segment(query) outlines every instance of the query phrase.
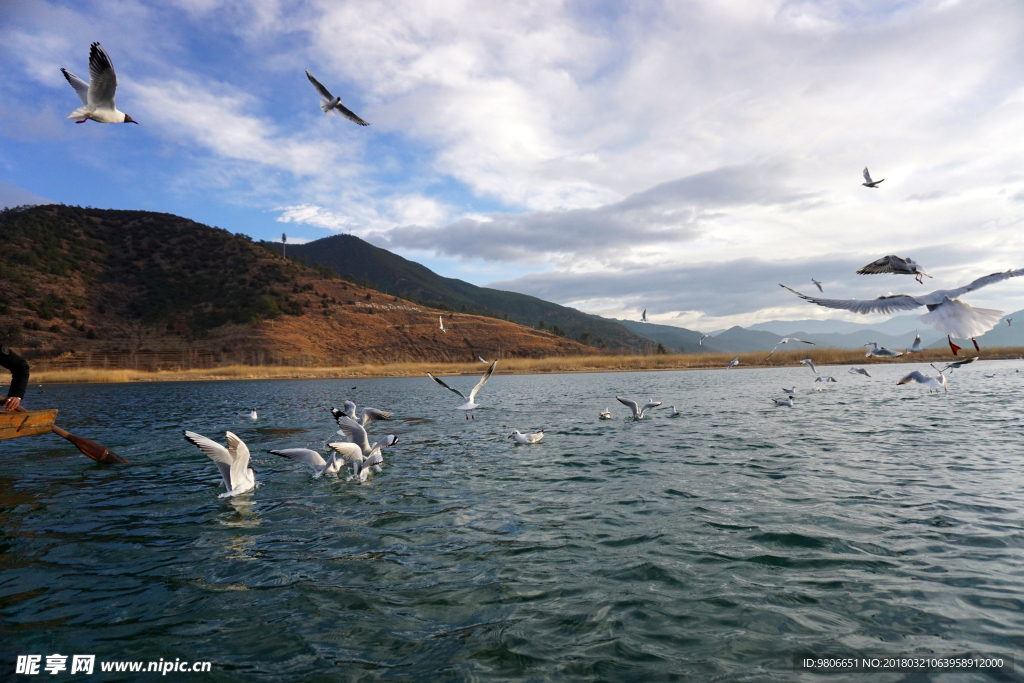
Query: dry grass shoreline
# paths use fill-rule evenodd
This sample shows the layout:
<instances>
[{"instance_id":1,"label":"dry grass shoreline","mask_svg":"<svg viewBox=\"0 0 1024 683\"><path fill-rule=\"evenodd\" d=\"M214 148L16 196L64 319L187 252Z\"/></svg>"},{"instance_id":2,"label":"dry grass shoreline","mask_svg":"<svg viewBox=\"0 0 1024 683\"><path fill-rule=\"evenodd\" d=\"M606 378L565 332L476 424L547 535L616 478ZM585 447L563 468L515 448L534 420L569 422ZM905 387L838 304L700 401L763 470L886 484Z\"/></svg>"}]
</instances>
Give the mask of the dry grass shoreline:
<instances>
[{"instance_id":1,"label":"dry grass shoreline","mask_svg":"<svg viewBox=\"0 0 1024 683\"><path fill-rule=\"evenodd\" d=\"M948 349L931 349L919 354L893 358L866 358L862 350L830 349L776 353L768 362L766 352L735 354L687 354L615 356L604 355L553 357L538 359L501 359L495 374L536 374L659 371L724 368L738 354L741 365L732 371L755 367L794 367L799 359L811 358L817 366L842 365L869 365L895 363L946 362L954 360ZM366 364L332 367L257 366L231 365L222 367L151 371L122 369L89 368L39 371L32 374L31 381L38 384L95 383L295 379L354 379L422 376L429 372L440 375L473 375L482 373L483 366L480 362L452 363L418 363ZM983 349L981 353L961 351L960 359L978 355L987 360L1020 358L1024 353L1024 348L1005 348Z\"/></svg>"}]
</instances>

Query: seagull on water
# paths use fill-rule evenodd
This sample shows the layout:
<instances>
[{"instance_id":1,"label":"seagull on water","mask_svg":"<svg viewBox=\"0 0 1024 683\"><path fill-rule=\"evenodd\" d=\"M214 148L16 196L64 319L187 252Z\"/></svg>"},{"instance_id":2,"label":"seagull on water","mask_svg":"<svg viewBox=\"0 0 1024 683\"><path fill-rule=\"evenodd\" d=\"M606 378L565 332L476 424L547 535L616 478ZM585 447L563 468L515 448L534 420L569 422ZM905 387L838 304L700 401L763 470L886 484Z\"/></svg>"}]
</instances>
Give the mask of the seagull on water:
<instances>
[{"instance_id":1,"label":"seagull on water","mask_svg":"<svg viewBox=\"0 0 1024 683\"><path fill-rule=\"evenodd\" d=\"M332 443L327 445L346 458L353 459L353 475L365 480L366 476L365 471L372 467L376 472L380 472L383 462L382 449L396 444L398 440L395 435L388 435L371 445L366 431L358 422L346 416L342 416L336 419L342 432L357 449L352 449L342 443Z\"/></svg>"},{"instance_id":2,"label":"seagull on water","mask_svg":"<svg viewBox=\"0 0 1024 683\"><path fill-rule=\"evenodd\" d=\"M847 371L851 374L860 374L869 377L871 377L870 373L864 368L856 367L852 367Z\"/></svg>"},{"instance_id":3,"label":"seagull on water","mask_svg":"<svg viewBox=\"0 0 1024 683\"><path fill-rule=\"evenodd\" d=\"M810 367L815 374L818 374L815 365L811 359L805 359L803 360L799 360L798 363L806 366Z\"/></svg>"},{"instance_id":4,"label":"seagull on water","mask_svg":"<svg viewBox=\"0 0 1024 683\"><path fill-rule=\"evenodd\" d=\"M774 402L775 406L779 407L784 406L793 407L793 398L794 397L790 396L786 399L780 399L776 398L772 399Z\"/></svg>"},{"instance_id":5,"label":"seagull on water","mask_svg":"<svg viewBox=\"0 0 1024 683\"><path fill-rule=\"evenodd\" d=\"M513 438L517 444L535 444L540 443L544 435L543 429L533 433L523 434L516 428L507 438Z\"/></svg>"},{"instance_id":6,"label":"seagull on water","mask_svg":"<svg viewBox=\"0 0 1024 683\"><path fill-rule=\"evenodd\" d=\"M336 420L343 416L347 417L355 421L364 428L374 421L380 421L389 420L392 416L391 412L369 407L364 408L357 418L356 404L349 399L344 402L345 411L344 412L332 407L330 411Z\"/></svg>"},{"instance_id":7,"label":"seagull on water","mask_svg":"<svg viewBox=\"0 0 1024 683\"><path fill-rule=\"evenodd\" d=\"M941 388L944 391L948 391L947 381L943 371L939 371L939 375L936 377L925 376L922 372L915 370L907 375L897 382L897 386L910 383L918 383L927 387L929 391L933 390L937 391ZM931 366L938 371L938 368L933 365Z\"/></svg>"},{"instance_id":8,"label":"seagull on water","mask_svg":"<svg viewBox=\"0 0 1024 683\"><path fill-rule=\"evenodd\" d=\"M819 376L814 379L815 383L837 383L838 381L834 378L830 376ZM816 390L820 391L823 387L816 387Z\"/></svg>"},{"instance_id":9,"label":"seagull on water","mask_svg":"<svg viewBox=\"0 0 1024 683\"><path fill-rule=\"evenodd\" d=\"M863 175L865 182L861 185L871 188L875 189L880 183L884 181L884 178L876 181L872 180L869 171L866 166L863 170Z\"/></svg>"},{"instance_id":10,"label":"seagull on water","mask_svg":"<svg viewBox=\"0 0 1024 683\"><path fill-rule=\"evenodd\" d=\"M230 431L226 432L227 448L202 435L189 431L184 431L184 438L191 443L199 448L214 461L218 468L228 492L219 495L220 498L231 497L253 490L255 486L255 470L249 465L250 457L250 452L242 440Z\"/></svg>"},{"instance_id":11,"label":"seagull on water","mask_svg":"<svg viewBox=\"0 0 1024 683\"><path fill-rule=\"evenodd\" d=\"M326 474L337 476L338 472L344 467L344 458L339 456L338 448L331 455L330 461L326 461L318 452L305 448L292 448L290 449L270 450L269 453L311 466L314 471L314 478L317 479ZM349 443L347 444L331 444L332 449L335 446L349 447L358 450L358 446Z\"/></svg>"},{"instance_id":12,"label":"seagull on water","mask_svg":"<svg viewBox=\"0 0 1024 683\"><path fill-rule=\"evenodd\" d=\"M603 420L608 420L612 419L612 415L608 409L606 408L605 410L600 413L599 417Z\"/></svg>"},{"instance_id":13,"label":"seagull on water","mask_svg":"<svg viewBox=\"0 0 1024 683\"><path fill-rule=\"evenodd\" d=\"M873 348L869 350L865 357L899 357L903 355L903 352L900 352L881 347L875 342L871 342L863 346L872 346Z\"/></svg>"},{"instance_id":14,"label":"seagull on water","mask_svg":"<svg viewBox=\"0 0 1024 683\"><path fill-rule=\"evenodd\" d=\"M371 125L362 119L353 112L340 103L340 97L335 97L319 82L306 69L306 75L317 91L322 99L320 107L325 114L333 115L336 111L355 123L361 126Z\"/></svg>"},{"instance_id":15,"label":"seagull on water","mask_svg":"<svg viewBox=\"0 0 1024 683\"><path fill-rule=\"evenodd\" d=\"M953 344L951 337L970 338L978 351L980 349L975 338L994 328L1003 316L1001 311L990 309L975 308L960 301L958 297L994 283L1018 276L1024 275L1024 268L995 273L979 278L968 284L953 290L939 290L925 295L915 296L904 294L892 294L865 301L855 300L826 299L807 296L781 285L785 289L808 301L824 307L846 310L863 314L911 310L924 305L929 312L917 318L945 334L955 356L960 347Z\"/></svg>"},{"instance_id":16,"label":"seagull on water","mask_svg":"<svg viewBox=\"0 0 1024 683\"><path fill-rule=\"evenodd\" d=\"M699 344L701 347L703 343L703 341L707 338L708 338L712 335L709 333L704 334L702 333L700 337Z\"/></svg>"},{"instance_id":17,"label":"seagull on water","mask_svg":"<svg viewBox=\"0 0 1024 683\"><path fill-rule=\"evenodd\" d=\"M89 119L101 123L137 123L128 115L116 109L115 102L115 93L118 82L111 60L99 42L91 43L89 61L90 80L88 84L62 67L62 73L78 95L83 105L72 112L66 119L79 119L75 123L83 123Z\"/></svg>"},{"instance_id":18,"label":"seagull on water","mask_svg":"<svg viewBox=\"0 0 1024 683\"><path fill-rule=\"evenodd\" d=\"M445 334L448 330L444 327L443 322L443 317L439 315L439 321L440 331L445 332Z\"/></svg>"},{"instance_id":19,"label":"seagull on water","mask_svg":"<svg viewBox=\"0 0 1024 683\"><path fill-rule=\"evenodd\" d=\"M856 274L880 274L885 273L914 275L916 280L923 285L923 277L926 276L932 279L932 276L926 273L920 265L910 258L902 258L894 255L890 255L878 259L858 270Z\"/></svg>"},{"instance_id":20,"label":"seagull on water","mask_svg":"<svg viewBox=\"0 0 1024 683\"><path fill-rule=\"evenodd\" d=\"M726 370L730 369L740 364L739 358L737 357L728 363Z\"/></svg>"},{"instance_id":21,"label":"seagull on water","mask_svg":"<svg viewBox=\"0 0 1024 683\"><path fill-rule=\"evenodd\" d=\"M643 419L647 411L655 409L662 404L659 402L654 402L650 400L641 407L634 401L616 396L615 398L622 404L630 408L635 419Z\"/></svg>"},{"instance_id":22,"label":"seagull on water","mask_svg":"<svg viewBox=\"0 0 1024 683\"><path fill-rule=\"evenodd\" d=\"M921 345L921 339L919 333L915 332L915 339L911 348L905 351L912 354L921 352L924 350Z\"/></svg>"},{"instance_id":23,"label":"seagull on water","mask_svg":"<svg viewBox=\"0 0 1024 683\"><path fill-rule=\"evenodd\" d=\"M673 418L681 416L681 412L677 411L674 405L670 405L669 408L669 417L673 417Z\"/></svg>"},{"instance_id":24,"label":"seagull on water","mask_svg":"<svg viewBox=\"0 0 1024 683\"><path fill-rule=\"evenodd\" d=\"M466 419L475 418L475 409L480 406L475 401L475 396L488 380L496 367L496 360L488 368L473 389L468 397L460 391L451 387L439 379L428 372L428 376L443 387L463 398L465 403L456 409L466 411Z\"/></svg>"},{"instance_id":25,"label":"seagull on water","mask_svg":"<svg viewBox=\"0 0 1024 683\"><path fill-rule=\"evenodd\" d=\"M815 285L819 290L819 291L823 293L823 289L820 281L815 280L817 279L811 278L811 283Z\"/></svg>"},{"instance_id":26,"label":"seagull on water","mask_svg":"<svg viewBox=\"0 0 1024 683\"><path fill-rule=\"evenodd\" d=\"M792 387L787 389L785 388L782 389L783 392L790 395L794 395L796 393L796 389L795 385Z\"/></svg>"},{"instance_id":27,"label":"seagull on water","mask_svg":"<svg viewBox=\"0 0 1024 683\"><path fill-rule=\"evenodd\" d=\"M249 416L251 420L257 420L258 418L257 412L255 406L254 409L253 407Z\"/></svg>"},{"instance_id":28,"label":"seagull on water","mask_svg":"<svg viewBox=\"0 0 1024 683\"><path fill-rule=\"evenodd\" d=\"M814 342L807 341L796 338L784 338L778 342L769 355L766 359L766 361L769 360L777 349L779 345L787 344L792 341L795 342L799 342L811 345L815 345Z\"/></svg>"}]
</instances>

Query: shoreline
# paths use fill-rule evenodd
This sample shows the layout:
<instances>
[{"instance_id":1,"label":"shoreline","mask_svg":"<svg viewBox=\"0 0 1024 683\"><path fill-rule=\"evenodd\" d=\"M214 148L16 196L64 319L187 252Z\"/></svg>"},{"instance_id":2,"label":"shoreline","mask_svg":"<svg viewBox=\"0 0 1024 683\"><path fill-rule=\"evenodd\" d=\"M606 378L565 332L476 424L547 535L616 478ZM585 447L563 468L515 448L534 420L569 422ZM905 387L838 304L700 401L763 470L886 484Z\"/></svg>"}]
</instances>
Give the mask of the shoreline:
<instances>
[{"instance_id":1,"label":"shoreline","mask_svg":"<svg viewBox=\"0 0 1024 683\"><path fill-rule=\"evenodd\" d=\"M895 358L866 358L863 351L856 349L830 349L776 352L768 362L764 351L735 354L668 354L640 356L561 356L536 359L528 358L500 359L494 374L560 374L723 369L734 357L740 357L739 369L796 366L799 359L810 358L817 366L897 364L901 363L946 362L980 356L980 360L1012 360L1024 356L1024 347L1002 347L968 353L965 348L959 357L952 356L948 349L932 349ZM32 373L30 382L37 384L68 384L291 379L359 379L425 376L428 371L441 376L480 375L484 367L480 362L416 362L412 363L366 364L332 367L271 366L228 365L223 367L159 370L92 368L41 370Z\"/></svg>"}]
</instances>

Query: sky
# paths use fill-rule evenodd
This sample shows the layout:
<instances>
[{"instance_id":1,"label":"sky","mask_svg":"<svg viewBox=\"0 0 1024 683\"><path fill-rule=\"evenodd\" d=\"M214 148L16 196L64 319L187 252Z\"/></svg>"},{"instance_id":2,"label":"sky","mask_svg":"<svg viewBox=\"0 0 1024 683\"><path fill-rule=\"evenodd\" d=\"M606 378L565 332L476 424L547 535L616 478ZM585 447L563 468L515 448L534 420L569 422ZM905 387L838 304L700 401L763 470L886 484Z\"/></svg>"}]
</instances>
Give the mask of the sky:
<instances>
[{"instance_id":1,"label":"sky","mask_svg":"<svg viewBox=\"0 0 1024 683\"><path fill-rule=\"evenodd\" d=\"M858 319L855 315L811 306L778 287L779 282L810 294L814 276L832 298L861 298L955 287L988 273L1024 266L1024 8L1020 0L618 2L557 2L174 0L155 2L5 0L0 9L0 206L52 202L107 208L163 211L262 239L310 241L341 232L359 236L453 278L525 293L609 317L638 318L643 308L654 322L707 331L772 319ZM80 103L59 68L88 79L88 45L101 41L118 73L117 106L141 125L78 123L64 118ZM857 268L888 253L913 258L935 277L921 286L909 277L855 275ZM1010 311L1024 307L1024 282L1012 280L969 294L969 303ZM323 114L305 68L371 126ZM884 181L876 190L861 186L864 166Z\"/></svg>"}]
</instances>

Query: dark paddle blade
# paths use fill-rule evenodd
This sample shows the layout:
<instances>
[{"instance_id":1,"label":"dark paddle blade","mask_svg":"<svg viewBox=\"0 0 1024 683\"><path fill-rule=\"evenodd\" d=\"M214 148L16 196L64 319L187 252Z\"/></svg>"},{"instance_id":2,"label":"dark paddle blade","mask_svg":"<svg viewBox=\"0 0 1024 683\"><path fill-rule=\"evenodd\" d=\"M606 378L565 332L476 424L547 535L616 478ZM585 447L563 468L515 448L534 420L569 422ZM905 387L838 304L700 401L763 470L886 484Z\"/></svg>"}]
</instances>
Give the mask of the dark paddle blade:
<instances>
[{"instance_id":1,"label":"dark paddle blade","mask_svg":"<svg viewBox=\"0 0 1024 683\"><path fill-rule=\"evenodd\" d=\"M74 444L83 454L97 462L108 464L125 463L129 462L98 443L72 434L56 426L52 426L52 432Z\"/></svg>"}]
</instances>

